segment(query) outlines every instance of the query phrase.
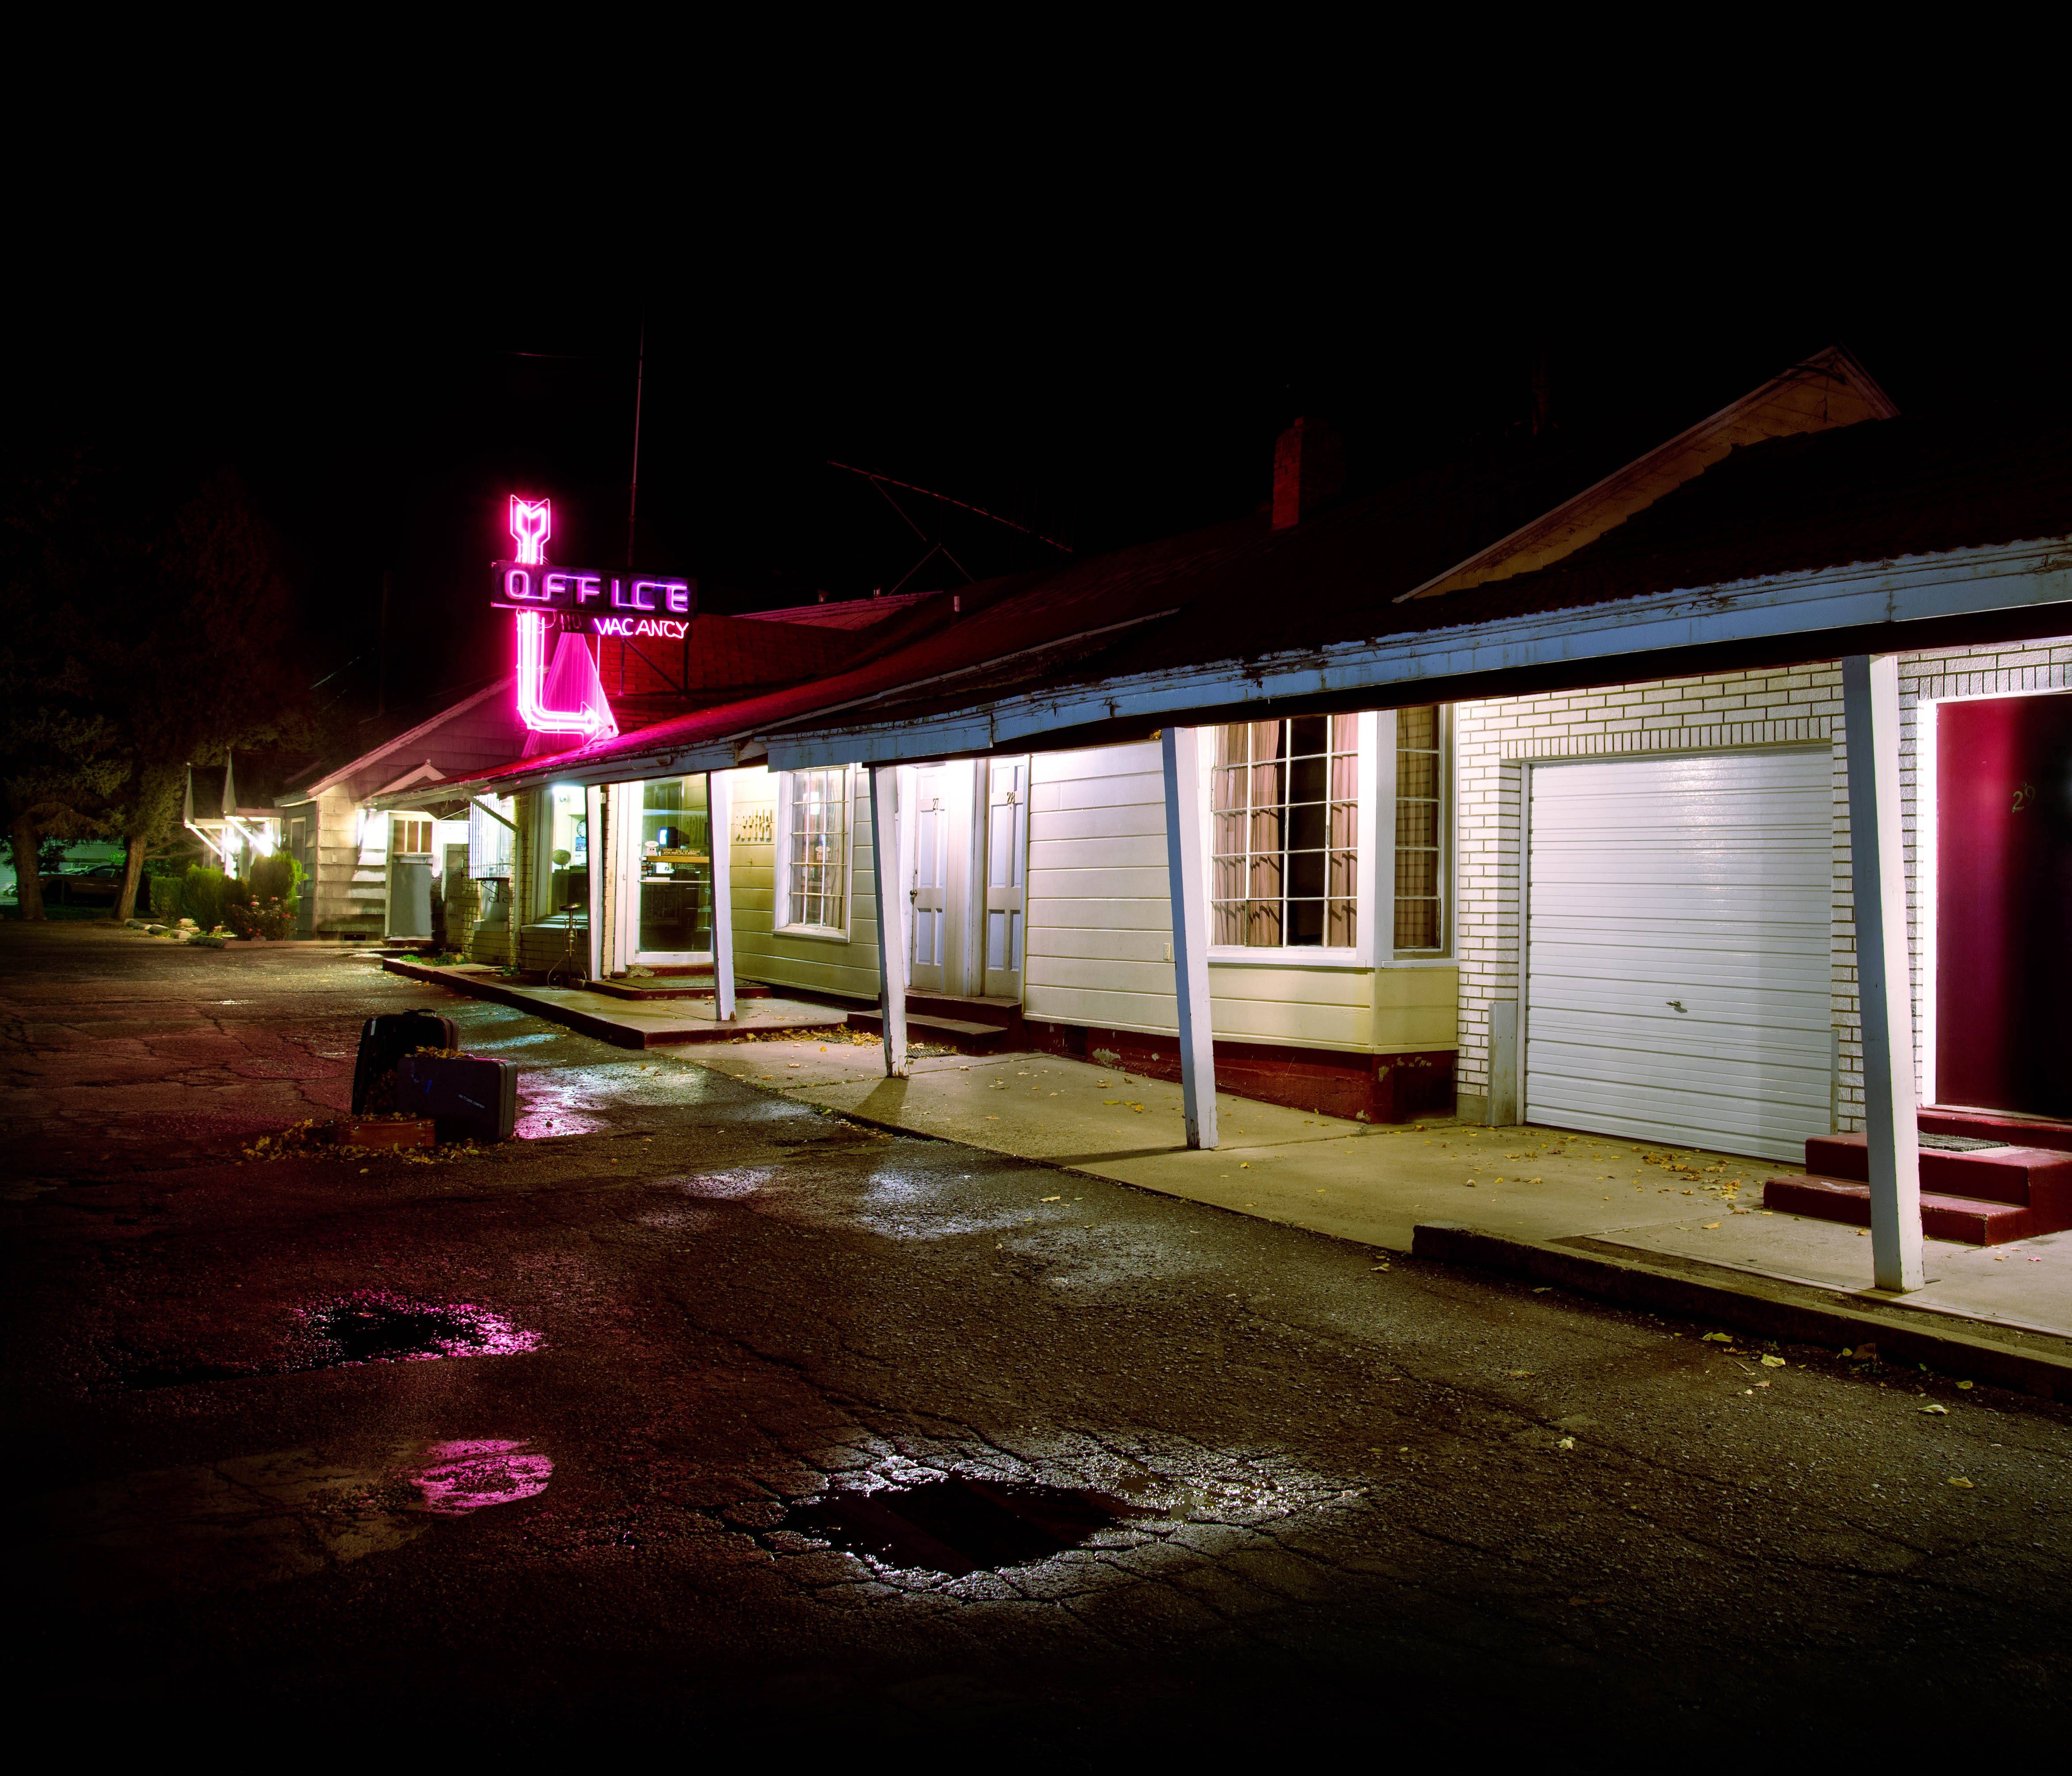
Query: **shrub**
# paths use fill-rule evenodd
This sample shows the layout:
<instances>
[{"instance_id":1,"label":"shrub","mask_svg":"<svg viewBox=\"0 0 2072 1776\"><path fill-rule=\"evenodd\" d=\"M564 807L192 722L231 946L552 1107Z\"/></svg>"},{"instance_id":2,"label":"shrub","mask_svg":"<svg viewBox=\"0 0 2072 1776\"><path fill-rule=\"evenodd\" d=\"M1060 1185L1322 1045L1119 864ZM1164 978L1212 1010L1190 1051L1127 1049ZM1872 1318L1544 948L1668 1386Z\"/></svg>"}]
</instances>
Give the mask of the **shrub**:
<instances>
[{"instance_id":1,"label":"shrub","mask_svg":"<svg viewBox=\"0 0 2072 1776\"><path fill-rule=\"evenodd\" d=\"M294 860L284 854L278 853L256 860L251 870L249 879L253 900L257 904L275 900L284 905L292 917L298 902L298 889L301 871Z\"/></svg>"},{"instance_id":2,"label":"shrub","mask_svg":"<svg viewBox=\"0 0 2072 1776\"><path fill-rule=\"evenodd\" d=\"M193 919L198 928L206 933L223 923L227 882L224 871L197 865L189 867L181 886L182 910L185 916Z\"/></svg>"},{"instance_id":3,"label":"shrub","mask_svg":"<svg viewBox=\"0 0 2072 1776\"><path fill-rule=\"evenodd\" d=\"M147 878L150 890L150 911L155 919L164 923L175 923L182 915L182 881L179 877L153 876Z\"/></svg>"},{"instance_id":4,"label":"shrub","mask_svg":"<svg viewBox=\"0 0 2072 1776\"><path fill-rule=\"evenodd\" d=\"M243 939L261 938L278 940L292 934L294 915L278 899L261 900L250 898L228 904L225 909L225 922L234 935Z\"/></svg>"}]
</instances>

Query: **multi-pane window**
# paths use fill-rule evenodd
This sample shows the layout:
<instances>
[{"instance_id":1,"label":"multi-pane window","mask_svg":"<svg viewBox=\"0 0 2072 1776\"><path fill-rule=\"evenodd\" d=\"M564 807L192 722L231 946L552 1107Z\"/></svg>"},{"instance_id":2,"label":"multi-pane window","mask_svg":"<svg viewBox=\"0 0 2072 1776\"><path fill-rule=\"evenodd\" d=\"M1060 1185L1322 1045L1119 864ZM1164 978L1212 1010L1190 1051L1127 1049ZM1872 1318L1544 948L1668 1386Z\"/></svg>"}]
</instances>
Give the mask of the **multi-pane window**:
<instances>
[{"instance_id":1,"label":"multi-pane window","mask_svg":"<svg viewBox=\"0 0 2072 1776\"><path fill-rule=\"evenodd\" d=\"M1219 726L1212 778L1212 944L1228 947L1354 948L1357 941L1359 716L1342 714Z\"/></svg>"},{"instance_id":2,"label":"multi-pane window","mask_svg":"<svg viewBox=\"0 0 2072 1776\"><path fill-rule=\"evenodd\" d=\"M1400 709L1396 713L1394 947L1398 950L1438 950L1442 947L1441 891L1442 778L1439 709L1434 705Z\"/></svg>"},{"instance_id":3,"label":"multi-pane window","mask_svg":"<svg viewBox=\"0 0 2072 1776\"><path fill-rule=\"evenodd\" d=\"M845 767L795 771L787 779L787 923L826 927L845 928L848 864L848 772Z\"/></svg>"}]
</instances>

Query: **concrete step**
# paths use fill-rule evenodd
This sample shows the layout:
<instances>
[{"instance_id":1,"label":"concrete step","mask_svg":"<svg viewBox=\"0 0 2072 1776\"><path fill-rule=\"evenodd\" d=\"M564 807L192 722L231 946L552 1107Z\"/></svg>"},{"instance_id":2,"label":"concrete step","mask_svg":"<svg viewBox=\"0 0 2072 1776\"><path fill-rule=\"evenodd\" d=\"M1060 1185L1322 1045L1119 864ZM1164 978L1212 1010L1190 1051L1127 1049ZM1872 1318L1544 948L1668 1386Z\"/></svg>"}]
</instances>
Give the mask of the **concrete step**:
<instances>
[{"instance_id":1,"label":"concrete step","mask_svg":"<svg viewBox=\"0 0 2072 1776\"><path fill-rule=\"evenodd\" d=\"M1931 1106L1918 1112L1918 1127L1925 1133L1999 1140L2024 1146L2072 1152L2072 1122L2036 1118L2018 1117L1993 1112Z\"/></svg>"},{"instance_id":2,"label":"concrete step","mask_svg":"<svg viewBox=\"0 0 2072 1776\"><path fill-rule=\"evenodd\" d=\"M1972 1152L1949 1152L1924 1146L1920 1150L1920 1179L1923 1189L1955 1196L2023 1205L2037 1209L2054 1225L2072 1225L2058 1219L2072 1212L2072 1154L2044 1147L2011 1145ZM1865 1136L1859 1133L1813 1137L1806 1142L1806 1162L1808 1173L1854 1182L1868 1180L1868 1161Z\"/></svg>"},{"instance_id":3,"label":"concrete step","mask_svg":"<svg viewBox=\"0 0 2072 1776\"><path fill-rule=\"evenodd\" d=\"M590 983L591 990L611 997L637 1001L678 999L712 999L716 989L709 975L704 978L661 976L637 980L602 980ZM770 997L773 990L766 985L738 982L735 990L737 999Z\"/></svg>"},{"instance_id":4,"label":"concrete step","mask_svg":"<svg viewBox=\"0 0 2072 1776\"><path fill-rule=\"evenodd\" d=\"M2026 1205L1924 1191L1920 1198L1923 1233L1929 1237L1983 1246L2003 1244L2053 1230L2039 1224L2039 1217ZM1870 1225L1868 1186L1851 1180L1807 1176L1767 1179L1764 1184L1763 1206L1769 1210L1861 1227Z\"/></svg>"},{"instance_id":5,"label":"concrete step","mask_svg":"<svg viewBox=\"0 0 2072 1776\"><path fill-rule=\"evenodd\" d=\"M1002 1028L1018 1041L1022 1035L1022 1016L1019 1001L1008 997L937 994L910 990L905 999L910 1021L917 1016L962 1022Z\"/></svg>"},{"instance_id":6,"label":"concrete step","mask_svg":"<svg viewBox=\"0 0 2072 1776\"><path fill-rule=\"evenodd\" d=\"M989 1054L1010 1050L1020 1046L1013 1032L1001 1026L944 1017L917 1015L910 1009L906 1022L909 1040L937 1043L967 1054ZM846 1021L849 1027L882 1035L883 1013L874 1009L849 1013Z\"/></svg>"}]
</instances>

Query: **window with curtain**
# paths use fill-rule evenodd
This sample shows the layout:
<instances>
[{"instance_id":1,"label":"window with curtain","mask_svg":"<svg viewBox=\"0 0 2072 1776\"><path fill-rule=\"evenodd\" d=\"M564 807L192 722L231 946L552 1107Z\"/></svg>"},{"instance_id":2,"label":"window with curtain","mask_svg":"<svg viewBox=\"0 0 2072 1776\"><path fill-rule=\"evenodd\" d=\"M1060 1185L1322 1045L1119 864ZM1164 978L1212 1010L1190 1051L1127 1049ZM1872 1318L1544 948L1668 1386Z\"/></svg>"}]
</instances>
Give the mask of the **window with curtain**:
<instances>
[{"instance_id":1,"label":"window with curtain","mask_svg":"<svg viewBox=\"0 0 2072 1776\"><path fill-rule=\"evenodd\" d=\"M1219 726L1211 776L1212 865L1211 943L1227 947L1351 948L1357 944L1359 716L1341 714Z\"/></svg>"},{"instance_id":2,"label":"window with curtain","mask_svg":"<svg viewBox=\"0 0 2072 1776\"><path fill-rule=\"evenodd\" d=\"M1441 851L1443 786L1440 710L1435 705L1397 710L1394 881L1394 947L1398 950L1439 950L1443 945Z\"/></svg>"},{"instance_id":3,"label":"window with curtain","mask_svg":"<svg viewBox=\"0 0 2072 1776\"><path fill-rule=\"evenodd\" d=\"M847 906L849 791L845 767L794 771L787 779L787 923L845 929Z\"/></svg>"}]
</instances>

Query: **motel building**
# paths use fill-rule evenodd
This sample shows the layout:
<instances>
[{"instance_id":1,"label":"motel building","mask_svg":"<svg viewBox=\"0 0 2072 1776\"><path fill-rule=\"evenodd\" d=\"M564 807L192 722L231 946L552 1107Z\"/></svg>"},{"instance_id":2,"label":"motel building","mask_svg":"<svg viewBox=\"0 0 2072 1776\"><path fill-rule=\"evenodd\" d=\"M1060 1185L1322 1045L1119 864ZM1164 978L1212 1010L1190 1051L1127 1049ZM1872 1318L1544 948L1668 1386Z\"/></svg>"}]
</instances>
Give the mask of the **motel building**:
<instances>
[{"instance_id":1,"label":"motel building","mask_svg":"<svg viewBox=\"0 0 2072 1776\"><path fill-rule=\"evenodd\" d=\"M1391 1123L1440 1112L1808 1164L1773 1207L1867 1225L1880 1287L1918 1286L1922 1234L1988 1244L2072 1226L2072 1055L2059 1014L2072 980L2072 434L1909 421L1846 352L1828 350L1670 439L1506 447L1359 500L1338 498L1329 442L1299 421L1280 442L1269 508L1249 518L1026 578L914 599L823 676L607 734L561 730L561 748L446 787L515 808L514 896L541 914L565 889L559 854L586 858L578 974L603 987L637 969L709 971L718 1017L758 985L824 1000L885 1034L887 1071L903 1073L910 1037L1078 1055L1182 1083L1190 1145L1216 1145L1214 1088L1349 1118Z\"/></svg>"}]
</instances>

